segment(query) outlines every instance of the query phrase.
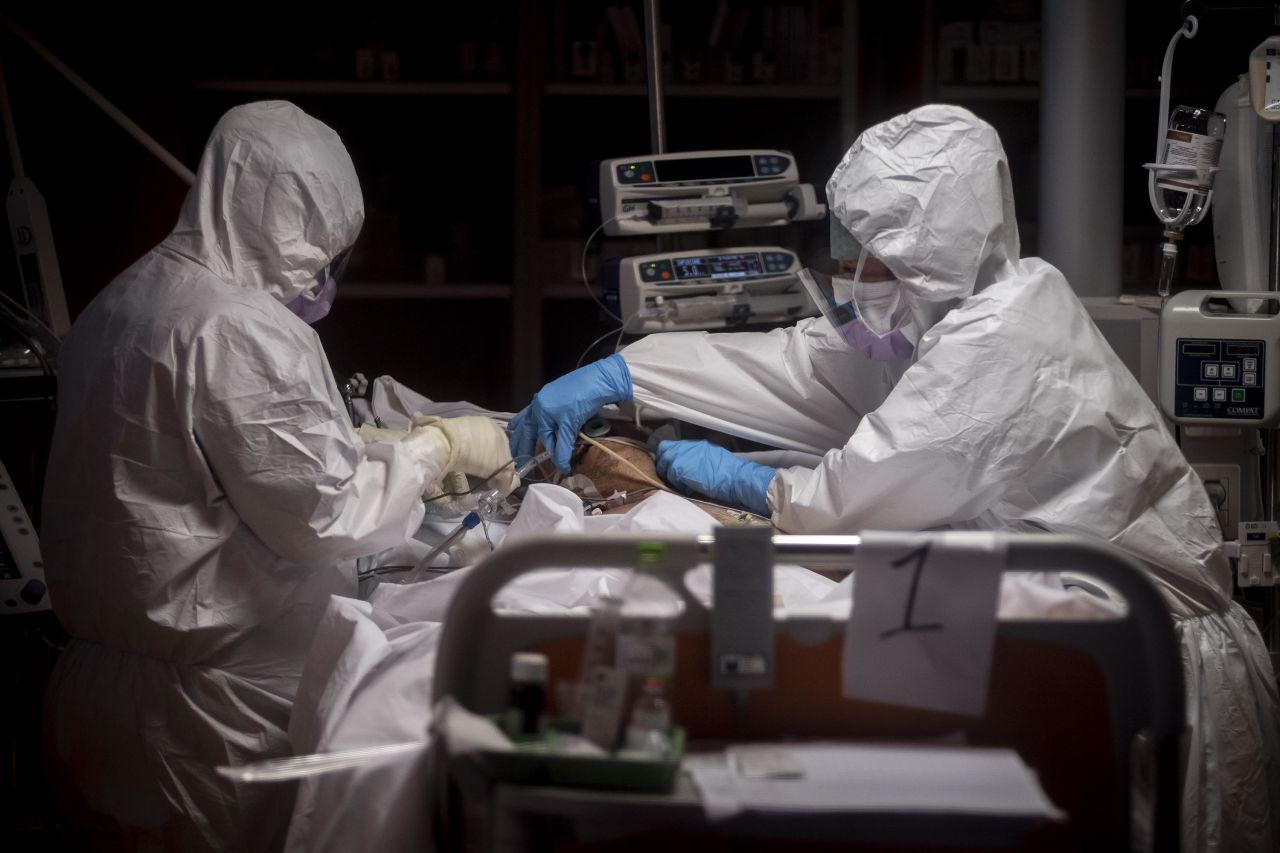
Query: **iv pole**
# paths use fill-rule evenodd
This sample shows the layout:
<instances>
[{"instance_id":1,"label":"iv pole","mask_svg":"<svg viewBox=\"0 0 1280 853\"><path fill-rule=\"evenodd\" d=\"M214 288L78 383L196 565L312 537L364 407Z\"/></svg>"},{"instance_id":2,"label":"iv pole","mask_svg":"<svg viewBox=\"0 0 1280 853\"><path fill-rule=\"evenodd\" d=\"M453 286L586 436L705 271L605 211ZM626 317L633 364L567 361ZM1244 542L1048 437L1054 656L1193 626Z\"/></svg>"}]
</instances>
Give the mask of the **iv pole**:
<instances>
[{"instance_id":1,"label":"iv pole","mask_svg":"<svg viewBox=\"0 0 1280 853\"><path fill-rule=\"evenodd\" d=\"M661 46L660 5L659 0L645 0L645 30L647 66L647 90L649 103L651 152L658 154L666 153L665 97L663 88Z\"/></svg>"},{"instance_id":2,"label":"iv pole","mask_svg":"<svg viewBox=\"0 0 1280 853\"><path fill-rule=\"evenodd\" d=\"M656 154L666 153L665 97L662 65L661 44L660 0L644 0L647 82L650 125L650 150ZM659 251L666 251L673 247L670 235L657 235L657 247Z\"/></svg>"}]
</instances>

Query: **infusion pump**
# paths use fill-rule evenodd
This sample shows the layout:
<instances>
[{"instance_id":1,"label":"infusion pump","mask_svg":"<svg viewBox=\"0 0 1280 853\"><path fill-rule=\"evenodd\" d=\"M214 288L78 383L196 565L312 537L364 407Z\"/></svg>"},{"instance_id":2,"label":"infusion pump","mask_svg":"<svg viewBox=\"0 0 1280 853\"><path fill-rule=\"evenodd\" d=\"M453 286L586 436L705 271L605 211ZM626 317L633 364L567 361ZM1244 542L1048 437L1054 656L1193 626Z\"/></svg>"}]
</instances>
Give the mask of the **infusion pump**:
<instances>
[{"instance_id":1,"label":"infusion pump","mask_svg":"<svg viewBox=\"0 0 1280 853\"><path fill-rule=\"evenodd\" d=\"M1272 427L1280 420L1280 312L1280 301L1275 296L1251 291L1186 291L1171 297L1162 310L1160 344L1161 373L1160 400L1166 415L1182 425ZM1258 303L1272 312L1238 313L1233 305L1242 301Z\"/></svg>"},{"instance_id":2,"label":"infusion pump","mask_svg":"<svg viewBox=\"0 0 1280 853\"><path fill-rule=\"evenodd\" d=\"M801 183L795 158L789 152L769 149L746 149L650 154L632 158L603 160L598 167L597 201L605 233L614 236L703 231L726 228L780 226L791 222L822 219L826 213L825 205L818 203L812 185Z\"/></svg>"},{"instance_id":3,"label":"infusion pump","mask_svg":"<svg viewBox=\"0 0 1280 853\"><path fill-rule=\"evenodd\" d=\"M639 334L663 331L726 328L751 323L787 322L817 313L796 275L801 267L794 252L775 246L749 246L726 249L708 249L643 255L608 260L601 271L606 302L624 322L627 333Z\"/></svg>"}]
</instances>

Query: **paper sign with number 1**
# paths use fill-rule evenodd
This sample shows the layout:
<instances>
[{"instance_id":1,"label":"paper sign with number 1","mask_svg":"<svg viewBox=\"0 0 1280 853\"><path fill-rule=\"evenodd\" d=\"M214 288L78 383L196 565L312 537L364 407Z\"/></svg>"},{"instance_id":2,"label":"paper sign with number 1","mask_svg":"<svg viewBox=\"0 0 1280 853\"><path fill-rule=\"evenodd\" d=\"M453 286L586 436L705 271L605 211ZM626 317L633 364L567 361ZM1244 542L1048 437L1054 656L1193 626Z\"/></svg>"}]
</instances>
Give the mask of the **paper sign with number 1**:
<instances>
[{"instance_id":1,"label":"paper sign with number 1","mask_svg":"<svg viewBox=\"0 0 1280 853\"><path fill-rule=\"evenodd\" d=\"M842 690L844 697L970 715L984 714L995 633L1000 578L1005 562L1004 540L991 533L952 532L931 534L864 532L854 560L853 603L845 640L842 665Z\"/></svg>"}]
</instances>

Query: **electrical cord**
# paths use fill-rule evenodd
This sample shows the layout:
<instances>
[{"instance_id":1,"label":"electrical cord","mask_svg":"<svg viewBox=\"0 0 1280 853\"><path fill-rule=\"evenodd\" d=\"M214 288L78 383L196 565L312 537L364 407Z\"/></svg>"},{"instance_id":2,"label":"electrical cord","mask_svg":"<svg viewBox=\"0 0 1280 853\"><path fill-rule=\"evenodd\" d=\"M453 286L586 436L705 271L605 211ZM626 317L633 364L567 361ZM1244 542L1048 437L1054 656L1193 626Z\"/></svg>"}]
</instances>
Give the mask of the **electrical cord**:
<instances>
[{"instance_id":1,"label":"electrical cord","mask_svg":"<svg viewBox=\"0 0 1280 853\"><path fill-rule=\"evenodd\" d=\"M15 309L32 322L43 329L57 341L60 337L33 312L28 307L23 305L4 292L0 290L0 298L11 306L11 310Z\"/></svg>"},{"instance_id":2,"label":"electrical cord","mask_svg":"<svg viewBox=\"0 0 1280 853\"><path fill-rule=\"evenodd\" d=\"M4 306L0 304L0 320L4 320L9 328L24 342L39 361L45 374L52 377L56 374L39 343L22 325L22 318L14 314Z\"/></svg>"},{"instance_id":3,"label":"electrical cord","mask_svg":"<svg viewBox=\"0 0 1280 853\"><path fill-rule=\"evenodd\" d=\"M619 214L601 222L591 233L584 244L580 259L580 268L581 280L589 296L608 316L625 325L624 321L598 297L592 289L586 271L586 261L590 245L599 233L610 224L616 221L627 221L644 219L644 215L636 215L624 217Z\"/></svg>"},{"instance_id":4,"label":"electrical cord","mask_svg":"<svg viewBox=\"0 0 1280 853\"><path fill-rule=\"evenodd\" d=\"M590 298L609 316L620 323L624 321L616 314L598 297L592 289L586 271L586 261L590 244L601 231L612 222L617 221L620 217L616 215L601 222L592 232L584 244L580 260L580 266L581 280Z\"/></svg>"},{"instance_id":5,"label":"electrical cord","mask_svg":"<svg viewBox=\"0 0 1280 853\"><path fill-rule=\"evenodd\" d=\"M622 325L614 329L609 330L590 343L578 359L575 368L581 367L587 356L590 352L604 340L617 332L617 340L615 341L614 352L617 352L628 324L639 316L640 312L636 311L628 317L625 321L621 321Z\"/></svg>"}]
</instances>

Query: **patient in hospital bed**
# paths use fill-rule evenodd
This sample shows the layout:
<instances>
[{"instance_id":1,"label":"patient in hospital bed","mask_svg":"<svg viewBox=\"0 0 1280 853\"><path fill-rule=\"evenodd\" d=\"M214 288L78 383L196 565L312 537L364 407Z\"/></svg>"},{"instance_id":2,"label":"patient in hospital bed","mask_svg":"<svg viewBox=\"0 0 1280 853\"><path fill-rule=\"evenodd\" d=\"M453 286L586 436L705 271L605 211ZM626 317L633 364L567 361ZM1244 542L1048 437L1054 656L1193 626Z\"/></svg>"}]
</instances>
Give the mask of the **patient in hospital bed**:
<instances>
[{"instance_id":1,"label":"patient in hospital bed","mask_svg":"<svg viewBox=\"0 0 1280 853\"><path fill-rule=\"evenodd\" d=\"M427 739L432 718L432 678L438 634L452 594L472 569L466 568L420 583L380 583L362 600L334 597L319 628L299 688L289 732L296 755ZM709 535L718 524L759 523L756 517L694 502L661 488L646 445L626 439L611 439L579 449L573 475L561 484L535 483L527 487L516 516L494 545L527 537L571 533L677 532ZM430 849L427 805L433 781L425 747L389 762L345 770L303 781L299 789L287 847L291 851L377 849L386 851ZM623 569L563 569L531 573L508 586L495 598L495 609L535 614L585 613L603 596L622 597L630 575ZM1007 575L1000 591L999 618L1104 618L1116 612L1109 602L1064 588L1054 577ZM826 613L836 620L848 618L851 587L798 566L775 567L775 603L783 612ZM386 380L377 380L371 396L381 424L392 429L414 413L487 414L463 403L444 408ZM710 603L710 568L704 567L689 575L689 590L702 602Z\"/></svg>"}]
</instances>

